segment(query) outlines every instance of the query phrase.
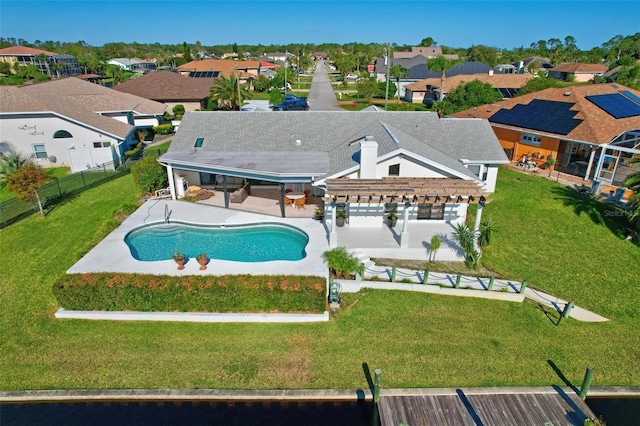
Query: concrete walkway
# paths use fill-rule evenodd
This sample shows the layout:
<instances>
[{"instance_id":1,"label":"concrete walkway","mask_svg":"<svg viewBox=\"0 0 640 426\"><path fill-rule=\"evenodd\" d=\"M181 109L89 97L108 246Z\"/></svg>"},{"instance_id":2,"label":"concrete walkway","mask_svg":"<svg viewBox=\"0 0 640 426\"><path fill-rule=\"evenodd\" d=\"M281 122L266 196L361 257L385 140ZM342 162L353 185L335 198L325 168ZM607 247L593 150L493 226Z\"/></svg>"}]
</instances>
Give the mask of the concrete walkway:
<instances>
[{"instance_id":1,"label":"concrete walkway","mask_svg":"<svg viewBox=\"0 0 640 426\"><path fill-rule=\"evenodd\" d=\"M549 308L561 314L569 302L538 290L526 287L523 294L527 298L539 304L544 308ZM373 278L388 281L392 279L393 268L377 265L362 253L353 253L365 265L364 280ZM461 289L489 291L490 278L461 276L458 288ZM494 279L491 292L498 292L521 293L522 281ZM579 321L588 322L605 322L609 319L574 305L569 316ZM401 268L396 268L395 284L403 280L415 283L423 283L425 271L419 271ZM457 275L452 274L429 272L427 283L447 287L455 288Z\"/></svg>"}]
</instances>

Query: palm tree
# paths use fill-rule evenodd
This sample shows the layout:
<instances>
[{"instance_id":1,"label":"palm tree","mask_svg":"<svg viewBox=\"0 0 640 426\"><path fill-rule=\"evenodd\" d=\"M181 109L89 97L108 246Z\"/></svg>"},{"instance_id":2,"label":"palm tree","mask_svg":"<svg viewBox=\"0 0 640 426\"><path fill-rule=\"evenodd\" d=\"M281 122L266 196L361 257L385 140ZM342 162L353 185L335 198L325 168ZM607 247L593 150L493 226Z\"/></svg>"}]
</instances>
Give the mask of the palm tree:
<instances>
[{"instance_id":1,"label":"palm tree","mask_svg":"<svg viewBox=\"0 0 640 426\"><path fill-rule=\"evenodd\" d=\"M389 70L389 74L390 76L395 78L396 80L397 94L398 101L400 101L400 79L404 77L407 77L408 75L407 71L405 67L399 64L394 64Z\"/></svg>"},{"instance_id":2,"label":"palm tree","mask_svg":"<svg viewBox=\"0 0 640 426\"><path fill-rule=\"evenodd\" d=\"M436 57L428 60L426 64L430 71L441 72L441 85L440 89L439 100L442 101L444 97L445 83L446 75L446 71L462 61L458 59L454 60L450 60L441 55Z\"/></svg>"},{"instance_id":3,"label":"palm tree","mask_svg":"<svg viewBox=\"0 0 640 426\"><path fill-rule=\"evenodd\" d=\"M30 162L29 158L21 153L13 151L10 151L6 154L0 152L0 182L3 186L6 182L7 177L15 172L28 162Z\"/></svg>"},{"instance_id":4,"label":"palm tree","mask_svg":"<svg viewBox=\"0 0 640 426\"><path fill-rule=\"evenodd\" d=\"M239 110L243 99L250 98L251 93L241 86L239 80L234 73L228 77L222 74L219 78L215 80L210 90L211 98L216 101L217 101L219 106L223 105L227 108L235 110Z\"/></svg>"}]
</instances>

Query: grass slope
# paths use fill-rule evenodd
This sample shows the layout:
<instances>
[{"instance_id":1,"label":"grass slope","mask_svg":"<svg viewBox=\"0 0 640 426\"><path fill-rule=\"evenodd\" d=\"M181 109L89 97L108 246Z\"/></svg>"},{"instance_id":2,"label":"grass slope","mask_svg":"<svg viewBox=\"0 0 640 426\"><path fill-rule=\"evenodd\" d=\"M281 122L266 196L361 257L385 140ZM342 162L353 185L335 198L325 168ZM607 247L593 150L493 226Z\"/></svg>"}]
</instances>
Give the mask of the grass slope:
<instances>
[{"instance_id":1,"label":"grass slope","mask_svg":"<svg viewBox=\"0 0 640 426\"><path fill-rule=\"evenodd\" d=\"M86 192L51 212L45 220L35 216L0 231L0 250L13 254L2 263L0 277L0 390L104 388L368 388L362 365L383 369L383 387L507 386L563 384L548 364L552 360L574 384L579 384L587 364L595 367L594 385L639 385L640 373L636 364L640 356L638 293L639 249L619 239L617 224L593 222L597 216L590 208L585 212L565 190L551 182L502 170L495 201L486 207L484 215L501 227L484 259L493 267L515 278L527 277L532 285L573 300L612 319L609 323L591 324L565 319L557 328L535 305L388 291L368 290L356 295L344 295L343 309L327 324L216 324L152 323L58 320L53 317L58 305L51 291L52 282L107 233L114 211L136 199L130 175Z\"/></svg>"}]
</instances>

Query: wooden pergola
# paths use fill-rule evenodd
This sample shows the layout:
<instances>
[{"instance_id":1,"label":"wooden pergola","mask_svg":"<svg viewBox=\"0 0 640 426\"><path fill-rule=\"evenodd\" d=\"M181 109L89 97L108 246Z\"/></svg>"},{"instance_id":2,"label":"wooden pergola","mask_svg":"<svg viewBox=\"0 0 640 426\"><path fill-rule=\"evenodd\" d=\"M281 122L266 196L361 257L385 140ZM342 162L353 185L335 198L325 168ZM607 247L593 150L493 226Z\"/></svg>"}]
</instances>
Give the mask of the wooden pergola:
<instances>
[{"instance_id":1,"label":"wooden pergola","mask_svg":"<svg viewBox=\"0 0 640 426\"><path fill-rule=\"evenodd\" d=\"M352 179L344 178L327 180L324 200L330 202L345 203L376 203L399 202L422 203L477 203L484 204L491 201L486 198L488 194L479 182L450 178L418 178L389 177L378 179Z\"/></svg>"}]
</instances>

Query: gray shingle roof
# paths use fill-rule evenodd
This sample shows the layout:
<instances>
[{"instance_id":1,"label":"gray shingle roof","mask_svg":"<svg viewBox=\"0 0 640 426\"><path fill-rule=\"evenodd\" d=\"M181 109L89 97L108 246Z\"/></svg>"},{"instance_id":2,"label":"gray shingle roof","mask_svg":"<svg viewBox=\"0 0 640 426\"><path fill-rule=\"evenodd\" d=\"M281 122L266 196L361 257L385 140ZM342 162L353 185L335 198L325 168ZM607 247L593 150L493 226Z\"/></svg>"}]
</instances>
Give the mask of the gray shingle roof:
<instances>
[{"instance_id":1,"label":"gray shingle roof","mask_svg":"<svg viewBox=\"0 0 640 426\"><path fill-rule=\"evenodd\" d=\"M185 115L167 153L159 159L164 162L188 162L225 167L247 167L251 170L273 173L299 173L316 176L329 176L359 166L353 155L359 150L359 144L350 142L365 136L371 136L378 144L378 157L402 149L442 165L461 174L472 176L460 163L461 158L489 164L509 162L488 121L479 119L439 119L435 113L370 111L351 112L329 111L291 111L286 113L270 114L255 112L192 112ZM193 147L197 138L205 138L201 148Z\"/></svg>"},{"instance_id":2,"label":"gray shingle roof","mask_svg":"<svg viewBox=\"0 0 640 426\"><path fill-rule=\"evenodd\" d=\"M132 111L137 114L150 115L163 115L166 105L130 94L118 92L106 87L73 77L69 77L25 86L0 86L0 113L39 112L52 112L80 122L118 137L125 138L130 133L132 126L128 124L100 114L98 112Z\"/></svg>"}]
</instances>

